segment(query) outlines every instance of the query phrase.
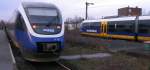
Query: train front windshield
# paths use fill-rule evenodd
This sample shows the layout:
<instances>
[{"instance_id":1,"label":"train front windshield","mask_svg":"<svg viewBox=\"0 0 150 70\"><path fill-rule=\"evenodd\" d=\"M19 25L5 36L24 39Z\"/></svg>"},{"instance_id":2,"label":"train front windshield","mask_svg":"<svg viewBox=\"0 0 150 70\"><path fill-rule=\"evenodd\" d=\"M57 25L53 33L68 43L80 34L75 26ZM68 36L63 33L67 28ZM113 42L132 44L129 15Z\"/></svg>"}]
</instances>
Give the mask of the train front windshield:
<instances>
[{"instance_id":1,"label":"train front windshield","mask_svg":"<svg viewBox=\"0 0 150 70\"><path fill-rule=\"evenodd\" d=\"M61 23L61 19L59 15L59 13L57 9L47 8L28 8L27 11L29 20L31 24L34 31L39 34L43 34L48 35L57 34L61 32L61 26L62 28Z\"/></svg>"}]
</instances>

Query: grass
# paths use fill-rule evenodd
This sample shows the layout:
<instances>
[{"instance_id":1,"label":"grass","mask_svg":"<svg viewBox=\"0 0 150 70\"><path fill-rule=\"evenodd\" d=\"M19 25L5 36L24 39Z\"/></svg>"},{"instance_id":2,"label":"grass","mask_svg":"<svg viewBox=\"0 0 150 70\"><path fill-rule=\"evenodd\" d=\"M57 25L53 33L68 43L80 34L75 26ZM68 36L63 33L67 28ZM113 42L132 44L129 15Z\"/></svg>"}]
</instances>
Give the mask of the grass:
<instances>
[{"instance_id":1,"label":"grass","mask_svg":"<svg viewBox=\"0 0 150 70\"><path fill-rule=\"evenodd\" d=\"M82 46L76 46L74 47L65 47L62 54L65 55L71 55L84 54L88 54L97 53L104 52L106 50L104 49L94 47L90 47L86 46L88 47Z\"/></svg>"},{"instance_id":2,"label":"grass","mask_svg":"<svg viewBox=\"0 0 150 70\"><path fill-rule=\"evenodd\" d=\"M91 60L84 59L80 60L66 61L69 62L71 64L72 64L78 68L80 70L149 70L150 62L148 59L137 58L125 55L119 54L115 54L111 57L113 58L98 59L89 59Z\"/></svg>"},{"instance_id":3,"label":"grass","mask_svg":"<svg viewBox=\"0 0 150 70\"><path fill-rule=\"evenodd\" d=\"M87 59L75 60L71 60L69 61L65 60L65 62L69 63L71 65L75 66L80 70L150 70L150 60L145 58L138 58L126 55L127 54L119 53L115 53L111 55L113 56L108 58L94 59ZM108 50L107 46L111 45L110 44L110 43L105 41L98 38L84 37L80 36L79 32L77 31L79 30L75 30L71 31L66 31L65 34L65 46L64 50L63 55L69 55L84 54L88 54L101 52L105 52L109 53ZM133 46L137 46L135 44L127 43L129 44L117 43L116 42L115 46L127 46L131 44L131 48Z\"/></svg>"},{"instance_id":4,"label":"grass","mask_svg":"<svg viewBox=\"0 0 150 70\"><path fill-rule=\"evenodd\" d=\"M103 43L104 44L100 44L103 42L100 42L101 40L97 38L94 38L84 37L79 34L78 30L73 30L75 31L69 31L65 32L65 46L64 50L62 54L65 55L69 55L84 54L89 54L103 52L108 51L106 50L108 49L103 46L107 46L107 45Z\"/></svg>"}]
</instances>

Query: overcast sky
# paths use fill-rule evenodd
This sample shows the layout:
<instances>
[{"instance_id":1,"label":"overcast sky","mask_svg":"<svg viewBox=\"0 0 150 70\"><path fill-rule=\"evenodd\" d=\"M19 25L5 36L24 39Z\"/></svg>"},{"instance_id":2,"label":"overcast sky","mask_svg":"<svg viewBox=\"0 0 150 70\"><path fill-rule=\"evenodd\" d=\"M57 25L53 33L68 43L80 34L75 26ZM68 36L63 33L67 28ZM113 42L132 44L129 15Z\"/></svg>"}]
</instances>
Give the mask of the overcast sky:
<instances>
[{"instance_id":1,"label":"overcast sky","mask_svg":"<svg viewBox=\"0 0 150 70\"><path fill-rule=\"evenodd\" d=\"M138 6L138 7L142 8L144 13L148 13L150 10L150 0L22 0L23 1L33 1L38 2L43 1L47 2L52 3L59 7L62 12L62 13L64 17L64 19L71 17L72 18L76 16L86 17L85 16L85 3L86 1L94 3L94 5L90 5L89 8L89 16L94 18L98 18L104 16L108 16L117 15L117 9L123 7L128 7L126 6L134 7ZM0 19L8 20L12 14L13 12L18 6L21 2L21 0L4 0L3 1L1 0L0 5Z\"/></svg>"}]
</instances>

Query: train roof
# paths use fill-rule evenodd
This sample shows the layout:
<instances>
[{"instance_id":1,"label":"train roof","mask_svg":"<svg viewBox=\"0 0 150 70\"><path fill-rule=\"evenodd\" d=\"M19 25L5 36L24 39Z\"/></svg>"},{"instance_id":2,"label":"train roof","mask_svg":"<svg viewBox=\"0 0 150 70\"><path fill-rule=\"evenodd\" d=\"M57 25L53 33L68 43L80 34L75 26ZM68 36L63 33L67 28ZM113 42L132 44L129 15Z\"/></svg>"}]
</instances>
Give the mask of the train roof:
<instances>
[{"instance_id":1,"label":"train roof","mask_svg":"<svg viewBox=\"0 0 150 70\"><path fill-rule=\"evenodd\" d=\"M122 17L116 18L104 19L102 20L113 21L122 21L131 20L135 20L137 18L134 16L132 17ZM138 20L150 20L150 16L140 16L139 15Z\"/></svg>"},{"instance_id":2,"label":"train roof","mask_svg":"<svg viewBox=\"0 0 150 70\"><path fill-rule=\"evenodd\" d=\"M48 7L57 8L54 4L42 2L22 2L23 7Z\"/></svg>"},{"instance_id":3,"label":"train roof","mask_svg":"<svg viewBox=\"0 0 150 70\"><path fill-rule=\"evenodd\" d=\"M84 20L83 23L90 22L100 22L100 20Z\"/></svg>"},{"instance_id":4,"label":"train roof","mask_svg":"<svg viewBox=\"0 0 150 70\"><path fill-rule=\"evenodd\" d=\"M141 16L140 15L139 20L150 20L150 16Z\"/></svg>"},{"instance_id":5,"label":"train roof","mask_svg":"<svg viewBox=\"0 0 150 70\"><path fill-rule=\"evenodd\" d=\"M137 18L135 17L118 17L120 18L116 18L104 19L102 20L111 21L122 21L135 20Z\"/></svg>"},{"instance_id":6,"label":"train roof","mask_svg":"<svg viewBox=\"0 0 150 70\"><path fill-rule=\"evenodd\" d=\"M94 22L107 21L124 21L135 20L137 18L134 16L130 16L132 17L125 17L113 18L105 19L93 20L87 20L83 21L83 23L88 22ZM139 16L138 19L141 20L150 20L150 16Z\"/></svg>"},{"instance_id":7,"label":"train roof","mask_svg":"<svg viewBox=\"0 0 150 70\"><path fill-rule=\"evenodd\" d=\"M93 20L84 20L83 23L88 22L94 22L107 21L122 21L131 20L135 20L137 18L135 17L121 17L117 18L113 18L105 19Z\"/></svg>"}]
</instances>

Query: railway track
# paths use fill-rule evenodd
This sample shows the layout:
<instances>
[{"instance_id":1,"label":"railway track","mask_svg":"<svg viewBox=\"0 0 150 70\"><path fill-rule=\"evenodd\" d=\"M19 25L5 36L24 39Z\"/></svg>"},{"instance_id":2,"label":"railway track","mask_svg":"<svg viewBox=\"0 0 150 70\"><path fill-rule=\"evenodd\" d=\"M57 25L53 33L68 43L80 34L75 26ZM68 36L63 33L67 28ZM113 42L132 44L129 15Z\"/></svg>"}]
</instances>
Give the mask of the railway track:
<instances>
[{"instance_id":1,"label":"railway track","mask_svg":"<svg viewBox=\"0 0 150 70\"><path fill-rule=\"evenodd\" d=\"M24 60L20 53L19 54L19 50L15 48L12 48L16 63L16 64L18 68L18 70L74 70L72 69L61 62L60 61L54 62L32 62Z\"/></svg>"},{"instance_id":2,"label":"railway track","mask_svg":"<svg viewBox=\"0 0 150 70\"><path fill-rule=\"evenodd\" d=\"M73 70L62 63L58 62L54 62L40 63L32 62L28 62L28 67L32 69L33 70ZM25 69L20 69L23 70L29 69L27 68ZM22 66L22 68L23 68L23 67Z\"/></svg>"},{"instance_id":3,"label":"railway track","mask_svg":"<svg viewBox=\"0 0 150 70\"><path fill-rule=\"evenodd\" d=\"M60 63L56 62L49 62L45 63L44 61L44 63L30 62L22 60L17 59L16 63L17 63L18 70L74 70L72 69L71 68L67 66L62 63L58 62Z\"/></svg>"},{"instance_id":4,"label":"railway track","mask_svg":"<svg viewBox=\"0 0 150 70\"><path fill-rule=\"evenodd\" d=\"M66 70L73 70L63 64L59 62L55 62Z\"/></svg>"},{"instance_id":5,"label":"railway track","mask_svg":"<svg viewBox=\"0 0 150 70\"><path fill-rule=\"evenodd\" d=\"M24 60L20 53L19 49L12 46L15 46L11 43L12 48L11 46L15 59L18 70L74 70L65 65L61 62L60 61L54 62L32 62Z\"/></svg>"}]
</instances>

